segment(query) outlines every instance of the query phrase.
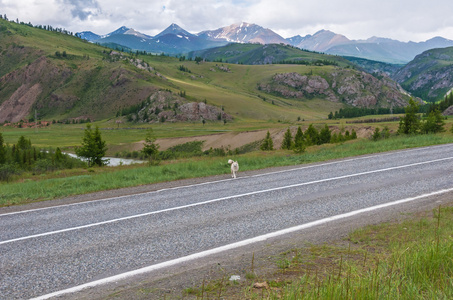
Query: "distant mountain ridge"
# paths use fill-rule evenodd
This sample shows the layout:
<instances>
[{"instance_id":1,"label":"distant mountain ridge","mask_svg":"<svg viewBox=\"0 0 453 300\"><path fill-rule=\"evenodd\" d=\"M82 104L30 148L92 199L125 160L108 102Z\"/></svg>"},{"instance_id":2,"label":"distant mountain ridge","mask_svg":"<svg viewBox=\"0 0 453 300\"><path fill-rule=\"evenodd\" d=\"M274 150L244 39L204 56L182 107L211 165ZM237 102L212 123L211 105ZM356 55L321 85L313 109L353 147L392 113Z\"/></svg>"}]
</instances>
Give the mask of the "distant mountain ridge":
<instances>
[{"instance_id":1,"label":"distant mountain ridge","mask_svg":"<svg viewBox=\"0 0 453 300\"><path fill-rule=\"evenodd\" d=\"M350 40L343 35L337 34L327 30L322 30L317 32L313 35L308 35L304 37L298 36L286 40L292 45L297 47L303 49L320 52L324 52L333 46L351 42Z\"/></svg>"},{"instance_id":2,"label":"distant mountain ridge","mask_svg":"<svg viewBox=\"0 0 453 300\"><path fill-rule=\"evenodd\" d=\"M405 64L414 59L416 55L428 50L436 48L443 48L453 46L453 41L440 37L436 37L423 42L403 42L387 38L374 37L364 40L350 40L346 36L326 30L321 30L312 35L301 36L299 35L285 39L270 29L264 28L258 25L244 22L211 30L207 30L194 34L187 31L176 24L172 24L160 33L153 37L124 26L106 35L101 35L88 31L81 32L76 35L91 42L107 45L119 45L134 50L145 51L153 53L166 53L174 55L200 50L223 46L229 43L288 44L302 49L336 55L355 57L395 64Z\"/></svg>"},{"instance_id":3,"label":"distant mountain ridge","mask_svg":"<svg viewBox=\"0 0 453 300\"><path fill-rule=\"evenodd\" d=\"M258 25L243 22L241 23L235 24L214 30L203 31L197 34L200 37L210 40L221 40L236 43L248 43L271 44L288 44L288 41L282 37L271 30L262 27Z\"/></svg>"},{"instance_id":4,"label":"distant mountain ridge","mask_svg":"<svg viewBox=\"0 0 453 300\"><path fill-rule=\"evenodd\" d=\"M300 35L292 37L287 40L290 44L299 48L314 51L343 56L349 56L368 59L378 61L395 64L405 64L415 58L415 56L427 50L437 48L443 48L453 46L453 41L440 37L436 37L423 42L403 42L391 39L379 37L374 37L364 40L351 40L344 36L327 30L322 30L312 35L308 35L302 38Z\"/></svg>"},{"instance_id":5,"label":"distant mountain ridge","mask_svg":"<svg viewBox=\"0 0 453 300\"><path fill-rule=\"evenodd\" d=\"M206 40L188 32L176 24L172 24L156 36L147 35L130 28L123 26L112 32L104 35L99 35L89 31L80 32L75 35L81 38L96 43L110 47L115 44L118 49L124 48L133 50L144 51L151 53L165 53L175 55L197 50L222 46L228 43L224 41Z\"/></svg>"},{"instance_id":6,"label":"distant mountain ridge","mask_svg":"<svg viewBox=\"0 0 453 300\"><path fill-rule=\"evenodd\" d=\"M112 32L105 35L101 35L88 31L81 32L76 34L79 37L86 40L104 45L117 45L136 50L159 53L180 54L192 51L201 50L225 45L229 43L248 43L271 44L289 44L284 38L269 29L253 24L243 22L214 30L204 31L197 34L190 33L176 24L172 24L154 37L139 32L125 26L123 26Z\"/></svg>"}]
</instances>

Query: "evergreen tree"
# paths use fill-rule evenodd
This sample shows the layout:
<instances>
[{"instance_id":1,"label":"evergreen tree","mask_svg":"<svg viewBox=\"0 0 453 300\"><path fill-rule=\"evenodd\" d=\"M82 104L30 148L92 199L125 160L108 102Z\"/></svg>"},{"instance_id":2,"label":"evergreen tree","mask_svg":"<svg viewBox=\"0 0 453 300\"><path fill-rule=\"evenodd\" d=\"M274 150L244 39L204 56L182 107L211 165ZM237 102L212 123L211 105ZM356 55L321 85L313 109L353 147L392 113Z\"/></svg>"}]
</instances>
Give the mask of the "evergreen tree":
<instances>
[{"instance_id":1,"label":"evergreen tree","mask_svg":"<svg viewBox=\"0 0 453 300\"><path fill-rule=\"evenodd\" d=\"M374 132L372 136L372 140L375 141L379 140L381 137L380 129L377 127L376 127Z\"/></svg>"},{"instance_id":2,"label":"evergreen tree","mask_svg":"<svg viewBox=\"0 0 453 300\"><path fill-rule=\"evenodd\" d=\"M76 153L79 157L83 157L87 160L90 167L95 165L102 166L106 164L107 160L103 159L107 150L106 142L102 140L100 132L97 126L94 132L91 128L91 124L87 124L82 141L82 146L76 148Z\"/></svg>"},{"instance_id":3,"label":"evergreen tree","mask_svg":"<svg viewBox=\"0 0 453 300\"><path fill-rule=\"evenodd\" d=\"M284 138L282 142L281 148L284 149L288 150L292 149L293 144L292 143L292 137L290 129L288 128L284 136Z\"/></svg>"},{"instance_id":4,"label":"evergreen tree","mask_svg":"<svg viewBox=\"0 0 453 300\"><path fill-rule=\"evenodd\" d=\"M24 136L20 136L20 137L16 146L18 148L16 149L24 150L29 149L31 146L31 142L30 140L26 140Z\"/></svg>"},{"instance_id":5,"label":"evergreen tree","mask_svg":"<svg viewBox=\"0 0 453 300\"><path fill-rule=\"evenodd\" d=\"M304 135L306 142L307 145L317 145L319 141L319 134L315 127L314 128L313 124L310 124L306 131L305 131Z\"/></svg>"},{"instance_id":6,"label":"evergreen tree","mask_svg":"<svg viewBox=\"0 0 453 300\"><path fill-rule=\"evenodd\" d=\"M331 132L327 124L326 123L323 129L322 128L319 134L319 144L330 143L331 137Z\"/></svg>"},{"instance_id":7,"label":"evergreen tree","mask_svg":"<svg viewBox=\"0 0 453 300\"><path fill-rule=\"evenodd\" d=\"M333 133L331 136L331 140L330 143L336 143L340 141L338 141L338 137L337 133Z\"/></svg>"},{"instance_id":8,"label":"evergreen tree","mask_svg":"<svg viewBox=\"0 0 453 300\"><path fill-rule=\"evenodd\" d=\"M270 135L270 132L268 131L264 140L260 147L261 150L264 151L269 151L273 150L273 141Z\"/></svg>"},{"instance_id":9,"label":"evergreen tree","mask_svg":"<svg viewBox=\"0 0 453 300\"><path fill-rule=\"evenodd\" d=\"M153 133L153 131L151 127L147 132L147 134L145 139L144 148L143 147L142 151L144 154L149 160L150 164L151 164L156 161L157 161L159 152L159 145L155 143L156 139Z\"/></svg>"},{"instance_id":10,"label":"evergreen tree","mask_svg":"<svg viewBox=\"0 0 453 300\"><path fill-rule=\"evenodd\" d=\"M405 116L400 119L399 127L398 129L398 133L403 134L415 134L419 133L420 127L420 122L419 118L417 114L419 110L419 106L412 98L409 100L409 104L405 109Z\"/></svg>"},{"instance_id":11,"label":"evergreen tree","mask_svg":"<svg viewBox=\"0 0 453 300\"><path fill-rule=\"evenodd\" d=\"M444 127L445 123L444 119L440 111L441 110L436 109L436 110L430 112L425 122L422 123L421 128L422 132L425 133L436 133L445 131Z\"/></svg>"},{"instance_id":12,"label":"evergreen tree","mask_svg":"<svg viewBox=\"0 0 453 300\"><path fill-rule=\"evenodd\" d=\"M304 135L303 134L301 127L299 126L294 139L294 151L297 153L301 153L305 151Z\"/></svg>"},{"instance_id":13,"label":"evergreen tree","mask_svg":"<svg viewBox=\"0 0 453 300\"><path fill-rule=\"evenodd\" d=\"M0 133L0 164L4 164L6 161L6 146L4 145L4 141L2 133Z\"/></svg>"},{"instance_id":14,"label":"evergreen tree","mask_svg":"<svg viewBox=\"0 0 453 300\"><path fill-rule=\"evenodd\" d=\"M65 157L62 153L61 149L58 146L55 151L54 157L55 155L55 160L58 162L63 161Z\"/></svg>"}]
</instances>

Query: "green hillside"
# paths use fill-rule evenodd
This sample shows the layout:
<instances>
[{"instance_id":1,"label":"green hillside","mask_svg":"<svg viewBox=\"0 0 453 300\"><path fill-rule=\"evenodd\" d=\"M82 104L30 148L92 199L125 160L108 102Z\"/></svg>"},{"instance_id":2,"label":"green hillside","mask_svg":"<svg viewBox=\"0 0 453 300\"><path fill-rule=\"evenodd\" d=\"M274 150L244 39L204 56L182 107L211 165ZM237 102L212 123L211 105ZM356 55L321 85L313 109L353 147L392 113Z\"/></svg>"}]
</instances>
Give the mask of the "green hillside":
<instances>
[{"instance_id":1,"label":"green hillside","mask_svg":"<svg viewBox=\"0 0 453 300\"><path fill-rule=\"evenodd\" d=\"M402 68L392 77L397 81L406 89L415 95L427 101L432 102L443 100L445 94L453 88L453 47L447 47L449 48L431 49L419 55L412 61Z\"/></svg>"},{"instance_id":2,"label":"green hillside","mask_svg":"<svg viewBox=\"0 0 453 300\"><path fill-rule=\"evenodd\" d=\"M404 106L409 98L402 94L393 83L379 79L350 67L350 63L342 58L304 51L281 45L232 45L225 47L222 51L242 52L242 59L258 60L265 55L272 55L276 61L298 62L300 64L281 64L249 65L225 63L232 59L225 56L216 62L199 62L179 59L174 57L124 53L90 43L69 35L0 20L0 122L32 119L36 111L40 120L73 120L84 119L97 120L117 118L125 122L169 122L210 120L214 122L225 120L229 122L293 122L299 119L313 120L326 118L329 113L347 105L372 107L383 106ZM278 74L283 74L289 80L278 80ZM293 77L299 78L291 83Z\"/></svg>"}]
</instances>

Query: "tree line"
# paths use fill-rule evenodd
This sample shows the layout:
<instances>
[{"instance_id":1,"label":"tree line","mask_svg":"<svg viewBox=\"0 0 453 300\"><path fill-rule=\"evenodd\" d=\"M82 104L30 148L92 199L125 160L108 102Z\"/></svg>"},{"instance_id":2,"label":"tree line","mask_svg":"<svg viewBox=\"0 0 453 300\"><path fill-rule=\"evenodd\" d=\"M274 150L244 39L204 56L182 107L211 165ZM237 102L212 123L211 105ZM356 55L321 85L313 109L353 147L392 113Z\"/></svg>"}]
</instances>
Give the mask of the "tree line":
<instances>
[{"instance_id":1,"label":"tree line","mask_svg":"<svg viewBox=\"0 0 453 300\"><path fill-rule=\"evenodd\" d=\"M405 112L404 107L388 108L369 108L349 107L341 108L340 107L339 111L335 111L335 113L330 112L328 115L328 119L352 118L360 117L370 115L376 115L397 114L401 114Z\"/></svg>"},{"instance_id":2,"label":"tree line","mask_svg":"<svg viewBox=\"0 0 453 300\"><path fill-rule=\"evenodd\" d=\"M52 149L44 149L33 146L30 139L27 140L24 136L20 136L17 143L11 145L5 144L3 136L0 132L0 181L8 181L14 175L19 175L25 172L32 172L32 174L38 174L61 169L69 169L85 165L79 160L62 153L60 148Z\"/></svg>"},{"instance_id":3,"label":"tree line","mask_svg":"<svg viewBox=\"0 0 453 300\"><path fill-rule=\"evenodd\" d=\"M293 139L293 137L289 127L285 133L281 146L281 149L289 150L293 150L297 153L301 153L304 152L307 146L318 145L329 143L338 143L358 138L354 128L350 133L347 129L344 134L342 132L334 133L330 129L326 123L323 128L318 131L311 123L304 133L299 125L298 129ZM274 150L273 141L268 130L265 138L259 148L264 151L269 151Z\"/></svg>"},{"instance_id":4,"label":"tree line","mask_svg":"<svg viewBox=\"0 0 453 300\"><path fill-rule=\"evenodd\" d=\"M326 60L327 59L321 60L311 61L294 59L292 60L282 60L273 62L273 64L287 64L306 65L312 65L316 66L327 65L338 66L338 63L334 61Z\"/></svg>"},{"instance_id":5,"label":"tree line","mask_svg":"<svg viewBox=\"0 0 453 300\"><path fill-rule=\"evenodd\" d=\"M19 19L13 20L9 20L6 14L2 15L1 13L0 15L0 19L3 19L7 21L14 22L21 25L25 25L31 27L38 28L36 29L41 29L49 31L56 32L64 34L73 36L73 32L71 32L63 28L54 27L50 25L38 25L34 26L31 22L26 23L22 22L19 22Z\"/></svg>"}]
</instances>

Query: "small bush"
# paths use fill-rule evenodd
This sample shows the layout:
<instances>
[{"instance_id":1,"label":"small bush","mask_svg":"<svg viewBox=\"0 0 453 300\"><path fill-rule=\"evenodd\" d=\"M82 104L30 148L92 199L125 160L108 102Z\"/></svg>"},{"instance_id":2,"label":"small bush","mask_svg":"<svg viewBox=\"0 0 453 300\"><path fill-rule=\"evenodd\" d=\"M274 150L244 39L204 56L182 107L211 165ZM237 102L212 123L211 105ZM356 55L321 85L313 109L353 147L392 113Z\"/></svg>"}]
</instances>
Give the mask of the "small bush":
<instances>
[{"instance_id":1,"label":"small bush","mask_svg":"<svg viewBox=\"0 0 453 300\"><path fill-rule=\"evenodd\" d=\"M9 180L13 175L17 175L21 173L20 169L19 169L12 164L2 164L4 165L0 165L0 181L9 181Z\"/></svg>"}]
</instances>

